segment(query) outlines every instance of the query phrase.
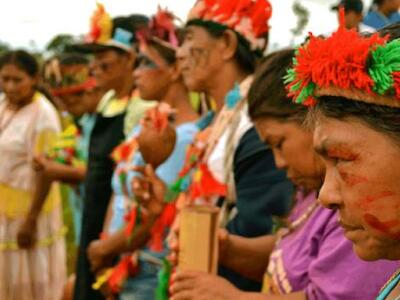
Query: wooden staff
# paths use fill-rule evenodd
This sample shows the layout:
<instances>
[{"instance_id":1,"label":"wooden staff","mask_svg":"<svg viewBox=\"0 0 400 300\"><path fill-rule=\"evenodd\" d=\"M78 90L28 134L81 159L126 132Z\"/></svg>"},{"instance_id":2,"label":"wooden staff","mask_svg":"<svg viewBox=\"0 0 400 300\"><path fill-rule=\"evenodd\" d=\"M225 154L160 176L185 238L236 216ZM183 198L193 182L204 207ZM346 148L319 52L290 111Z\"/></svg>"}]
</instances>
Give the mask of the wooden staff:
<instances>
[{"instance_id":1,"label":"wooden staff","mask_svg":"<svg viewBox=\"0 0 400 300\"><path fill-rule=\"evenodd\" d=\"M178 268L182 271L199 271L213 274L217 274L218 260L218 240L217 235L219 215L219 209L211 206L190 206L183 209L180 214L180 224L179 253Z\"/></svg>"}]
</instances>

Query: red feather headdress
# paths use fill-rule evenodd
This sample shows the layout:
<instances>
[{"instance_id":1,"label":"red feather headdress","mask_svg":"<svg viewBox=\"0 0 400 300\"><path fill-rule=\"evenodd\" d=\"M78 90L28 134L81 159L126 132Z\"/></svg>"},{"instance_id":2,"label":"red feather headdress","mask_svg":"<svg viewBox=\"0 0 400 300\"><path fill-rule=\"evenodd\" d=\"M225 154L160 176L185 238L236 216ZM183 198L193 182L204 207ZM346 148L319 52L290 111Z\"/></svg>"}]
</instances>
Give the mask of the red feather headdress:
<instances>
[{"instance_id":1,"label":"red feather headdress","mask_svg":"<svg viewBox=\"0 0 400 300\"><path fill-rule=\"evenodd\" d=\"M151 41L158 43L166 47L171 49L176 50L179 45L179 41L177 36L176 27L174 21L178 19L173 13L165 9L158 8L157 14L153 16L149 23L148 27L138 31L136 34L137 40L139 41L141 49L147 47L148 42Z\"/></svg>"},{"instance_id":2,"label":"red feather headdress","mask_svg":"<svg viewBox=\"0 0 400 300\"><path fill-rule=\"evenodd\" d=\"M210 21L224 25L240 34L250 42L253 50L265 47L265 40L263 37L269 30L269 21L272 15L272 6L268 0L198 0L189 15L189 21L191 20L198 19L206 21Z\"/></svg>"}]
</instances>

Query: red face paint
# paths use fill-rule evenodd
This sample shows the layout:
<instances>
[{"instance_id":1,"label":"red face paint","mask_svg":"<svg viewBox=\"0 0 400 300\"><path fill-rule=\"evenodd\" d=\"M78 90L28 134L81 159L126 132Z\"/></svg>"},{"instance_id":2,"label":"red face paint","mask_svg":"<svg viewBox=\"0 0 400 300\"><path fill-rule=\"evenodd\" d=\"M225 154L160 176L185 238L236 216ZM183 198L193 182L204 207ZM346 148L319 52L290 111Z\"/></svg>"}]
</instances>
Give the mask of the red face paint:
<instances>
[{"instance_id":1,"label":"red face paint","mask_svg":"<svg viewBox=\"0 0 400 300\"><path fill-rule=\"evenodd\" d=\"M357 159L359 155L352 152L344 148L338 147L332 147L332 148L327 150L327 153L330 158L338 158L350 161L355 160Z\"/></svg>"},{"instance_id":2,"label":"red face paint","mask_svg":"<svg viewBox=\"0 0 400 300\"><path fill-rule=\"evenodd\" d=\"M340 176L341 176L345 183L351 187L355 186L359 184L368 182L368 179L363 177L352 174L351 174L344 172L340 172Z\"/></svg>"},{"instance_id":3,"label":"red face paint","mask_svg":"<svg viewBox=\"0 0 400 300\"><path fill-rule=\"evenodd\" d=\"M371 209L371 205L375 203L379 200L396 195L392 192L388 191L384 191L375 195L368 195L365 197L360 199L357 203L358 206L362 209L366 211L368 211ZM375 204L374 208L376 211L377 207L376 204Z\"/></svg>"},{"instance_id":4,"label":"red face paint","mask_svg":"<svg viewBox=\"0 0 400 300\"><path fill-rule=\"evenodd\" d=\"M394 233L393 234L392 229L400 224L400 220L394 220L385 222L381 222L378 218L370 214L366 214L365 213L364 218L368 225L381 232L386 234L391 237L395 239L400 240L400 232Z\"/></svg>"},{"instance_id":5,"label":"red face paint","mask_svg":"<svg viewBox=\"0 0 400 300\"><path fill-rule=\"evenodd\" d=\"M366 197L359 202L363 203L368 204L375 202L384 198L390 197L395 195L393 192L389 191L384 191L380 193L375 195L370 195Z\"/></svg>"}]
</instances>

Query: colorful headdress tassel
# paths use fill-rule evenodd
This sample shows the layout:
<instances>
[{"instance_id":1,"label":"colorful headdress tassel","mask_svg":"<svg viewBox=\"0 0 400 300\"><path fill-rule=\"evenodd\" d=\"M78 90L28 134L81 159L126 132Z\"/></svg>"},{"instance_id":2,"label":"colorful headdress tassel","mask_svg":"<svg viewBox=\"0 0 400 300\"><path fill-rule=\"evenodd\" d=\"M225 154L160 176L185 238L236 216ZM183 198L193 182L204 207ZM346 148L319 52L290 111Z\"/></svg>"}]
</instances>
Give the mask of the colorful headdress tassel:
<instances>
[{"instance_id":1,"label":"colorful headdress tassel","mask_svg":"<svg viewBox=\"0 0 400 300\"><path fill-rule=\"evenodd\" d=\"M104 5L97 3L97 8L91 18L90 25L90 30L86 38L86 42L91 43L104 43L108 41L111 37L112 31L112 20L110 16L106 11Z\"/></svg>"},{"instance_id":2,"label":"colorful headdress tassel","mask_svg":"<svg viewBox=\"0 0 400 300\"><path fill-rule=\"evenodd\" d=\"M319 95L326 95L336 96L335 92L328 92L334 90L339 91L337 96L344 96L351 99L373 103L375 98L395 98L400 101L400 47L400 40L398 39L388 42L388 37L382 37L377 33L365 38L354 30L347 30L344 25L344 9L340 10L340 27L330 38L316 37L311 34L308 43L298 49L293 62L293 68L289 70L285 79L289 93L296 103L307 105L314 105ZM388 100L398 107L400 102ZM363 96L357 96L360 92Z\"/></svg>"}]
</instances>

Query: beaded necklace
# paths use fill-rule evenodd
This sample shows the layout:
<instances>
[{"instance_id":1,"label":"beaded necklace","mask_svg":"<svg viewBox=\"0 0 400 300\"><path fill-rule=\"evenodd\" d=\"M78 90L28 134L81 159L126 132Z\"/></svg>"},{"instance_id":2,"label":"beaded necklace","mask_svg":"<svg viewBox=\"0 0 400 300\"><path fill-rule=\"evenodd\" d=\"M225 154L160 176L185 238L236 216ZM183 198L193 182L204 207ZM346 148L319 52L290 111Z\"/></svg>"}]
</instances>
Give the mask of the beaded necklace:
<instances>
[{"instance_id":1,"label":"beaded necklace","mask_svg":"<svg viewBox=\"0 0 400 300\"><path fill-rule=\"evenodd\" d=\"M400 273L400 268L396 273L392 275L382 288L378 297L377 296L377 300L383 300L387 298L387 297L393 290L400 281L400 277L399 279ZM395 300L399 300L400 298L400 296L399 296L395 298ZM390 286L390 292L389 290L386 294L386 288L387 290Z\"/></svg>"},{"instance_id":2,"label":"beaded necklace","mask_svg":"<svg viewBox=\"0 0 400 300\"><path fill-rule=\"evenodd\" d=\"M318 201L314 201L313 203L309 205L303 214L301 215L295 220L289 224L287 228L281 229L277 234L278 238L278 242L287 236L295 231L304 224L319 206L320 205Z\"/></svg>"}]
</instances>

